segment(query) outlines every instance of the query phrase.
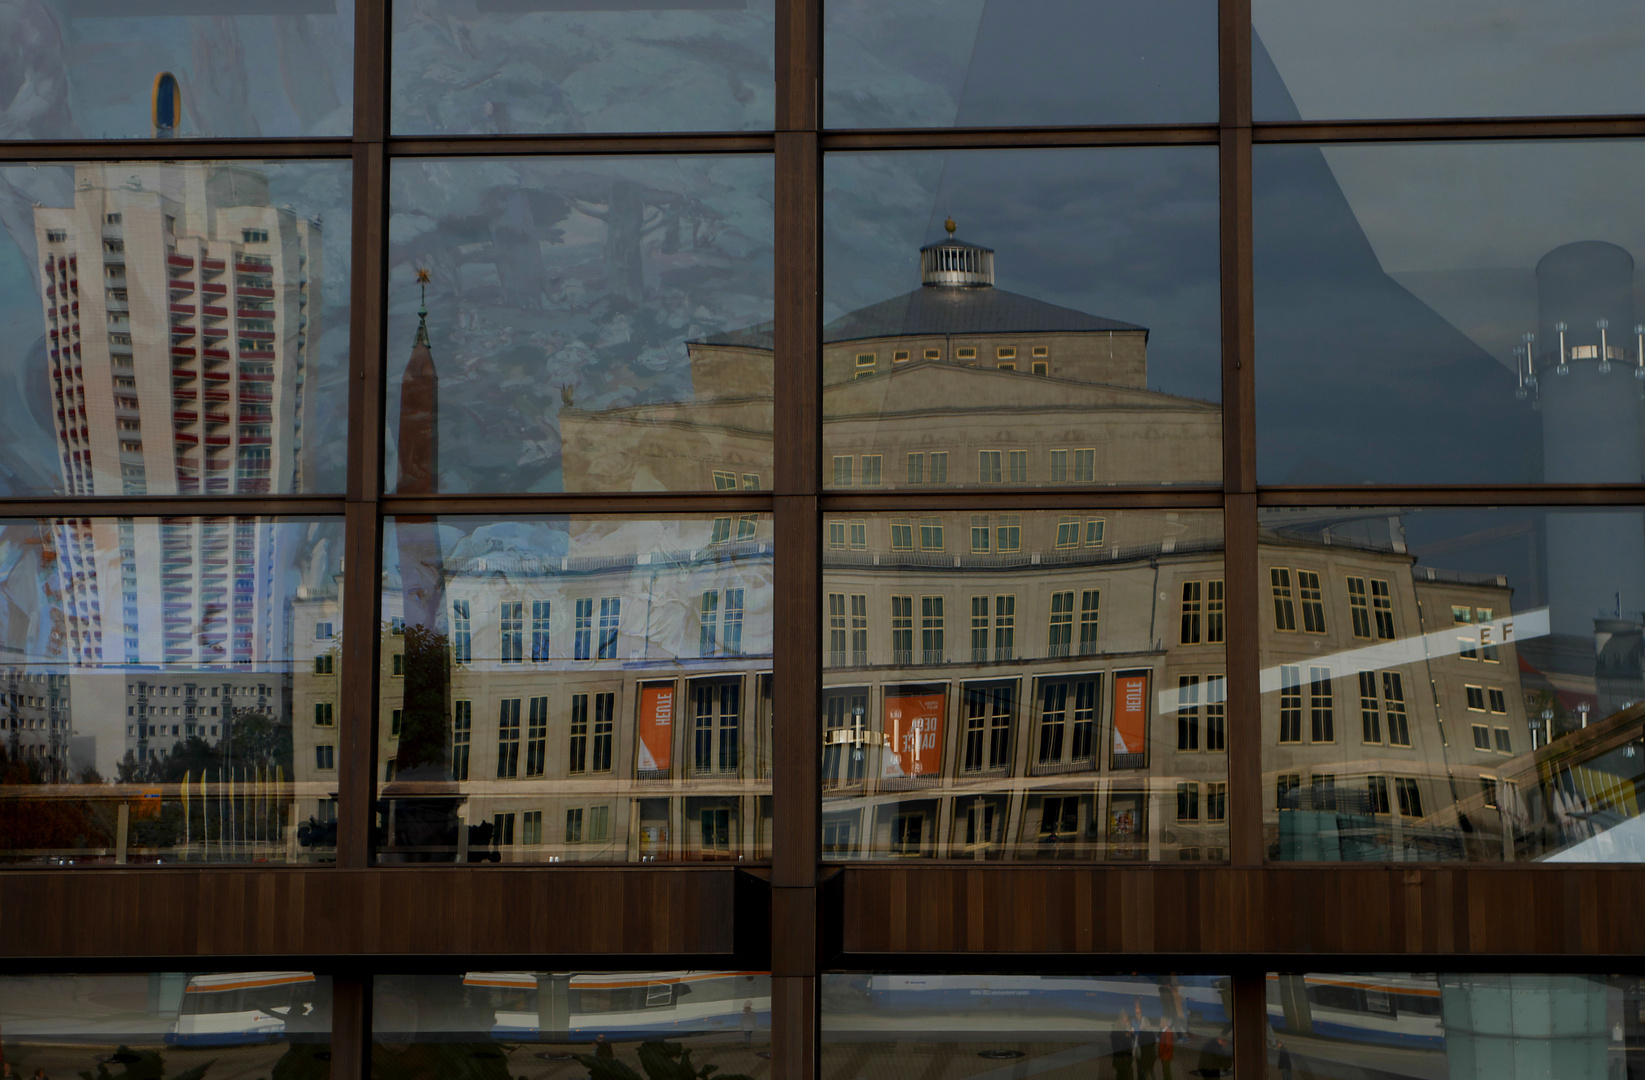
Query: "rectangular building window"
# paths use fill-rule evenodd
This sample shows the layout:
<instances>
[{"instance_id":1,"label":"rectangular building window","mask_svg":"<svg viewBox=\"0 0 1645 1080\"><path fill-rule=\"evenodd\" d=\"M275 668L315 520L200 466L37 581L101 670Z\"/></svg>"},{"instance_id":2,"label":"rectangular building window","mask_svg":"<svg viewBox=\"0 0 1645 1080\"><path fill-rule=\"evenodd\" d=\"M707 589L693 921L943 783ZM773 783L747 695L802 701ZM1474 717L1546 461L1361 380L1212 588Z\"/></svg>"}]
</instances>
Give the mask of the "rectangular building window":
<instances>
[{"instance_id":1,"label":"rectangular building window","mask_svg":"<svg viewBox=\"0 0 1645 1080\"><path fill-rule=\"evenodd\" d=\"M944 598L940 596L923 596L922 601L922 642L923 664L941 664L944 659Z\"/></svg>"},{"instance_id":2,"label":"rectangular building window","mask_svg":"<svg viewBox=\"0 0 1645 1080\"><path fill-rule=\"evenodd\" d=\"M988 554L991 549L991 534L990 521L988 515L970 515L970 545L972 554Z\"/></svg>"},{"instance_id":3,"label":"rectangular building window","mask_svg":"<svg viewBox=\"0 0 1645 1080\"><path fill-rule=\"evenodd\" d=\"M1081 592L1079 639L1079 654L1083 656L1097 655L1099 647L1100 590L1088 589Z\"/></svg>"},{"instance_id":4,"label":"rectangular building window","mask_svg":"<svg viewBox=\"0 0 1645 1080\"><path fill-rule=\"evenodd\" d=\"M591 772L610 772L612 768L612 750L615 716L615 694L608 692L594 695L595 716L591 749Z\"/></svg>"},{"instance_id":5,"label":"rectangular building window","mask_svg":"<svg viewBox=\"0 0 1645 1080\"><path fill-rule=\"evenodd\" d=\"M1302 609L1305 632L1326 634L1326 623L1320 575L1315 571L1297 570L1299 596Z\"/></svg>"},{"instance_id":6,"label":"rectangular building window","mask_svg":"<svg viewBox=\"0 0 1645 1080\"><path fill-rule=\"evenodd\" d=\"M333 656L329 653L316 656L314 659L314 673L317 675L330 675L334 673Z\"/></svg>"},{"instance_id":7,"label":"rectangular building window","mask_svg":"<svg viewBox=\"0 0 1645 1080\"><path fill-rule=\"evenodd\" d=\"M947 484L947 476L948 452L930 452L928 459L928 475L927 482L936 485Z\"/></svg>"},{"instance_id":8,"label":"rectangular building window","mask_svg":"<svg viewBox=\"0 0 1645 1080\"><path fill-rule=\"evenodd\" d=\"M1021 515L999 515L995 529L996 551L1001 554L1018 553L1021 549Z\"/></svg>"},{"instance_id":9,"label":"rectangular building window","mask_svg":"<svg viewBox=\"0 0 1645 1080\"><path fill-rule=\"evenodd\" d=\"M550 637L550 624L551 602L547 600L532 601L531 656L532 662L546 662L552 659Z\"/></svg>"},{"instance_id":10,"label":"rectangular building window","mask_svg":"<svg viewBox=\"0 0 1645 1080\"><path fill-rule=\"evenodd\" d=\"M329 727L334 725L333 703L315 703L315 725Z\"/></svg>"},{"instance_id":11,"label":"rectangular building window","mask_svg":"<svg viewBox=\"0 0 1645 1080\"><path fill-rule=\"evenodd\" d=\"M1400 813L1404 816L1418 818L1423 816L1422 800L1417 780L1410 778L1396 778L1395 783Z\"/></svg>"},{"instance_id":12,"label":"rectangular building window","mask_svg":"<svg viewBox=\"0 0 1645 1080\"><path fill-rule=\"evenodd\" d=\"M1492 748L1490 730L1488 725L1475 724L1471 725L1473 746L1476 750L1489 752Z\"/></svg>"},{"instance_id":13,"label":"rectangular building window","mask_svg":"<svg viewBox=\"0 0 1645 1080\"><path fill-rule=\"evenodd\" d=\"M736 490L737 478L735 472L714 470L712 476L714 491L727 491Z\"/></svg>"},{"instance_id":14,"label":"rectangular building window","mask_svg":"<svg viewBox=\"0 0 1645 1080\"><path fill-rule=\"evenodd\" d=\"M539 777L545 774L548 701L546 696L530 698L527 734L526 777Z\"/></svg>"},{"instance_id":15,"label":"rectangular building window","mask_svg":"<svg viewBox=\"0 0 1645 1080\"><path fill-rule=\"evenodd\" d=\"M699 615L699 657L715 656L718 615L719 593L715 590L709 590L702 593L700 600Z\"/></svg>"},{"instance_id":16,"label":"rectangular building window","mask_svg":"<svg viewBox=\"0 0 1645 1080\"><path fill-rule=\"evenodd\" d=\"M1369 812L1373 814L1389 814L1391 805L1386 776L1370 775L1367 778L1367 800Z\"/></svg>"},{"instance_id":17,"label":"rectangular building window","mask_svg":"<svg viewBox=\"0 0 1645 1080\"><path fill-rule=\"evenodd\" d=\"M1271 586L1274 606L1276 631L1294 631L1296 628L1290 569L1275 567L1270 570Z\"/></svg>"},{"instance_id":18,"label":"rectangular building window","mask_svg":"<svg viewBox=\"0 0 1645 1080\"><path fill-rule=\"evenodd\" d=\"M1377 638L1381 640L1394 640L1396 636L1392 611L1390 583L1386 580L1372 579L1371 583L1373 611Z\"/></svg>"},{"instance_id":19,"label":"rectangular building window","mask_svg":"<svg viewBox=\"0 0 1645 1080\"><path fill-rule=\"evenodd\" d=\"M1403 688L1402 675L1397 672L1382 672L1384 710L1385 710L1389 746L1411 746Z\"/></svg>"},{"instance_id":20,"label":"rectangular building window","mask_svg":"<svg viewBox=\"0 0 1645 1080\"><path fill-rule=\"evenodd\" d=\"M587 838L590 843L602 843L607 841L609 837L609 826L610 808L607 804L589 807L587 823Z\"/></svg>"},{"instance_id":21,"label":"rectangular building window","mask_svg":"<svg viewBox=\"0 0 1645 1080\"><path fill-rule=\"evenodd\" d=\"M1505 714L1507 711L1504 691L1497 688L1488 689L1489 711L1498 714Z\"/></svg>"},{"instance_id":22,"label":"rectangular building window","mask_svg":"<svg viewBox=\"0 0 1645 1080\"><path fill-rule=\"evenodd\" d=\"M832 460L833 464L833 486L838 487L848 487L853 485L854 471L854 457L848 456L834 456Z\"/></svg>"},{"instance_id":23,"label":"rectangular building window","mask_svg":"<svg viewBox=\"0 0 1645 1080\"><path fill-rule=\"evenodd\" d=\"M758 473L742 473L742 486L744 491L753 490L760 490L760 478Z\"/></svg>"},{"instance_id":24,"label":"rectangular building window","mask_svg":"<svg viewBox=\"0 0 1645 1080\"><path fill-rule=\"evenodd\" d=\"M587 694L574 694L572 698L569 729L568 772L572 774L580 774L586 771L589 723Z\"/></svg>"},{"instance_id":25,"label":"rectangular building window","mask_svg":"<svg viewBox=\"0 0 1645 1080\"><path fill-rule=\"evenodd\" d=\"M907 484L912 485L924 484L924 453L908 453L907 458Z\"/></svg>"},{"instance_id":26,"label":"rectangular building window","mask_svg":"<svg viewBox=\"0 0 1645 1080\"><path fill-rule=\"evenodd\" d=\"M1200 644L1202 636L1202 583L1194 580L1183 581L1181 593L1180 622L1180 643L1184 645Z\"/></svg>"},{"instance_id":27,"label":"rectangular building window","mask_svg":"<svg viewBox=\"0 0 1645 1080\"><path fill-rule=\"evenodd\" d=\"M1300 667L1292 665L1282 665L1281 670L1281 688L1279 738L1279 743L1301 743L1302 694Z\"/></svg>"},{"instance_id":28,"label":"rectangular building window","mask_svg":"<svg viewBox=\"0 0 1645 1080\"><path fill-rule=\"evenodd\" d=\"M1081 540L1081 518L1074 516L1061 516L1058 521L1056 537L1056 545L1058 549L1069 549L1079 547Z\"/></svg>"},{"instance_id":29,"label":"rectangular building window","mask_svg":"<svg viewBox=\"0 0 1645 1080\"><path fill-rule=\"evenodd\" d=\"M1276 808L1280 810L1291 810L1298 809L1297 802L1301 785L1300 774L1282 774L1276 777Z\"/></svg>"},{"instance_id":30,"label":"rectangular building window","mask_svg":"<svg viewBox=\"0 0 1645 1080\"><path fill-rule=\"evenodd\" d=\"M1227 748L1226 739L1226 677L1221 675L1207 676L1205 689L1206 701L1206 727L1205 748L1207 752L1225 752Z\"/></svg>"},{"instance_id":31,"label":"rectangular building window","mask_svg":"<svg viewBox=\"0 0 1645 1080\"><path fill-rule=\"evenodd\" d=\"M523 662L523 601L505 601L500 604L500 639L501 647L500 662L505 664Z\"/></svg>"},{"instance_id":32,"label":"rectangular building window","mask_svg":"<svg viewBox=\"0 0 1645 1080\"><path fill-rule=\"evenodd\" d=\"M699 774L715 772L737 773L740 760L740 682L700 682L695 689L694 765Z\"/></svg>"},{"instance_id":33,"label":"rectangular building window","mask_svg":"<svg viewBox=\"0 0 1645 1080\"><path fill-rule=\"evenodd\" d=\"M1221 822L1226 821L1227 813L1227 782L1214 782L1207 783L1206 800L1206 820L1212 822Z\"/></svg>"},{"instance_id":34,"label":"rectangular building window","mask_svg":"<svg viewBox=\"0 0 1645 1080\"><path fill-rule=\"evenodd\" d=\"M1013 450L1008 453L1008 474L1009 482L1015 484L1027 483L1028 477L1028 453L1024 450Z\"/></svg>"},{"instance_id":35,"label":"rectangular building window","mask_svg":"<svg viewBox=\"0 0 1645 1080\"><path fill-rule=\"evenodd\" d=\"M584 808L568 808L566 811L564 843L569 844L580 844L583 840Z\"/></svg>"},{"instance_id":36,"label":"rectangular building window","mask_svg":"<svg viewBox=\"0 0 1645 1080\"><path fill-rule=\"evenodd\" d=\"M882 471L883 455L864 455L862 459L861 482L865 486L878 486L882 480Z\"/></svg>"},{"instance_id":37,"label":"rectangular building window","mask_svg":"<svg viewBox=\"0 0 1645 1080\"><path fill-rule=\"evenodd\" d=\"M727 588L723 595L723 628L721 644L722 655L733 656L740 655L744 620L744 590L740 588Z\"/></svg>"},{"instance_id":38,"label":"rectangular building window","mask_svg":"<svg viewBox=\"0 0 1645 1080\"><path fill-rule=\"evenodd\" d=\"M1176 784L1177 802L1177 820L1182 821L1197 821L1199 817L1199 784L1194 782L1180 782Z\"/></svg>"},{"instance_id":39,"label":"rectangular building window","mask_svg":"<svg viewBox=\"0 0 1645 1080\"><path fill-rule=\"evenodd\" d=\"M728 516L714 518L709 545L723 544L730 541L732 533L732 519Z\"/></svg>"},{"instance_id":40,"label":"rectangular building window","mask_svg":"<svg viewBox=\"0 0 1645 1080\"><path fill-rule=\"evenodd\" d=\"M921 518L920 534L922 550L940 552L945 548L943 522L940 517L929 516Z\"/></svg>"},{"instance_id":41,"label":"rectangular building window","mask_svg":"<svg viewBox=\"0 0 1645 1080\"><path fill-rule=\"evenodd\" d=\"M978 479L979 483L1001 483L1003 478L1002 451L979 451L979 466Z\"/></svg>"},{"instance_id":42,"label":"rectangular building window","mask_svg":"<svg viewBox=\"0 0 1645 1080\"><path fill-rule=\"evenodd\" d=\"M520 698L501 699L499 714L497 779L511 779L517 777L520 745Z\"/></svg>"},{"instance_id":43,"label":"rectangular building window","mask_svg":"<svg viewBox=\"0 0 1645 1080\"><path fill-rule=\"evenodd\" d=\"M1494 728L1496 749L1499 753L1512 754L1512 747L1510 729L1506 728Z\"/></svg>"},{"instance_id":44,"label":"rectangular building window","mask_svg":"<svg viewBox=\"0 0 1645 1080\"><path fill-rule=\"evenodd\" d=\"M522 843L527 846L539 846L543 843L542 834L542 823L543 813L540 809L536 811L525 811L522 816Z\"/></svg>"},{"instance_id":45,"label":"rectangular building window","mask_svg":"<svg viewBox=\"0 0 1645 1080\"><path fill-rule=\"evenodd\" d=\"M1048 479L1053 483L1062 483L1068 481L1068 449L1059 449L1049 451Z\"/></svg>"},{"instance_id":46,"label":"rectangular building window","mask_svg":"<svg viewBox=\"0 0 1645 1080\"><path fill-rule=\"evenodd\" d=\"M1045 682L1041 692L1041 716L1038 760L1042 764L1058 764L1063 760L1065 730L1067 722L1068 690L1070 685L1065 681Z\"/></svg>"},{"instance_id":47,"label":"rectangular building window","mask_svg":"<svg viewBox=\"0 0 1645 1080\"><path fill-rule=\"evenodd\" d=\"M1334 742L1334 705L1331 670L1325 667L1310 667L1310 700L1311 742Z\"/></svg>"},{"instance_id":48,"label":"rectangular building window","mask_svg":"<svg viewBox=\"0 0 1645 1080\"><path fill-rule=\"evenodd\" d=\"M1015 658L1015 644L1014 640L1015 622L1015 596L1008 594L995 596L995 645L994 660L1008 661Z\"/></svg>"},{"instance_id":49,"label":"rectangular building window","mask_svg":"<svg viewBox=\"0 0 1645 1080\"><path fill-rule=\"evenodd\" d=\"M587 660L591 658L593 611L593 598L580 598L575 601L574 618L574 660Z\"/></svg>"},{"instance_id":50,"label":"rectangular building window","mask_svg":"<svg viewBox=\"0 0 1645 1080\"><path fill-rule=\"evenodd\" d=\"M990 623L990 600L988 596L972 596L971 601L971 656L973 662L986 662L990 657L988 647Z\"/></svg>"},{"instance_id":51,"label":"rectangular building window","mask_svg":"<svg viewBox=\"0 0 1645 1080\"><path fill-rule=\"evenodd\" d=\"M1352 635L1356 638L1369 639L1372 635L1369 599L1365 579L1351 576L1346 579L1350 606Z\"/></svg>"},{"instance_id":52,"label":"rectangular building window","mask_svg":"<svg viewBox=\"0 0 1645 1080\"><path fill-rule=\"evenodd\" d=\"M890 525L891 547L892 551L911 551L913 547L913 527L912 522L906 519L893 519Z\"/></svg>"},{"instance_id":53,"label":"rectangular building window","mask_svg":"<svg viewBox=\"0 0 1645 1080\"><path fill-rule=\"evenodd\" d=\"M1379 745L1382 741L1381 725L1375 672L1364 671L1358 675L1362 721L1362 742Z\"/></svg>"},{"instance_id":54,"label":"rectangular building window","mask_svg":"<svg viewBox=\"0 0 1645 1080\"><path fill-rule=\"evenodd\" d=\"M600 617L598 655L598 659L615 659L617 654L621 601L619 597L603 597L600 601Z\"/></svg>"},{"instance_id":55,"label":"rectangular building window","mask_svg":"<svg viewBox=\"0 0 1645 1080\"><path fill-rule=\"evenodd\" d=\"M1009 767L1010 737L1014 714L1012 691L1008 688L998 686L984 687L970 686L965 689L966 738L964 761L965 770L971 772L1000 770Z\"/></svg>"},{"instance_id":56,"label":"rectangular building window","mask_svg":"<svg viewBox=\"0 0 1645 1080\"><path fill-rule=\"evenodd\" d=\"M1468 711L1486 712L1486 703L1484 690L1483 686L1466 685L1465 690Z\"/></svg>"},{"instance_id":57,"label":"rectangular building window","mask_svg":"<svg viewBox=\"0 0 1645 1080\"><path fill-rule=\"evenodd\" d=\"M1463 659L1478 660L1478 655L1476 647L1477 641L1472 635L1458 635L1459 654ZM1453 625L1468 626L1472 619L1472 608L1465 606L1452 606Z\"/></svg>"},{"instance_id":58,"label":"rectangular building window","mask_svg":"<svg viewBox=\"0 0 1645 1080\"><path fill-rule=\"evenodd\" d=\"M1198 751L1200 742L1200 708L1199 704L1200 680L1199 675L1181 675L1178 680L1177 721L1178 735L1176 748L1180 751Z\"/></svg>"},{"instance_id":59,"label":"rectangular building window","mask_svg":"<svg viewBox=\"0 0 1645 1080\"><path fill-rule=\"evenodd\" d=\"M913 654L913 609L911 596L891 596L892 614L892 663L899 665L912 664Z\"/></svg>"},{"instance_id":60,"label":"rectangular building window","mask_svg":"<svg viewBox=\"0 0 1645 1080\"><path fill-rule=\"evenodd\" d=\"M1052 594L1048 632L1048 657L1056 658L1070 655L1073 621L1073 599L1074 595L1072 591L1059 591Z\"/></svg>"},{"instance_id":61,"label":"rectangular building window","mask_svg":"<svg viewBox=\"0 0 1645 1080\"><path fill-rule=\"evenodd\" d=\"M334 746L330 744L321 744L316 746L316 768L320 770L333 770L335 766L335 753Z\"/></svg>"},{"instance_id":62,"label":"rectangular building window","mask_svg":"<svg viewBox=\"0 0 1645 1080\"><path fill-rule=\"evenodd\" d=\"M1211 579L1206 582L1206 626L1205 641L1209 644L1220 644L1225 642L1225 612L1224 581L1220 579Z\"/></svg>"},{"instance_id":63,"label":"rectangular building window","mask_svg":"<svg viewBox=\"0 0 1645 1080\"><path fill-rule=\"evenodd\" d=\"M455 700L453 705L452 750L452 779L460 782L469 780L470 753L472 730L472 702L468 700Z\"/></svg>"}]
</instances>

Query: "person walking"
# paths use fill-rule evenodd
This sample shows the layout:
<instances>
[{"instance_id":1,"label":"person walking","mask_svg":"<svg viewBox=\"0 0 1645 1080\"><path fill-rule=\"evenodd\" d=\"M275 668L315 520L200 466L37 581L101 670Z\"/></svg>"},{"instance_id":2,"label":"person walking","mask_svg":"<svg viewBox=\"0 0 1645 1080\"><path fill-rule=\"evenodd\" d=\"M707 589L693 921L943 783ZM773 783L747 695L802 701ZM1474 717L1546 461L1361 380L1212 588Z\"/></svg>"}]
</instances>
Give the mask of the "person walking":
<instances>
[{"instance_id":1,"label":"person walking","mask_svg":"<svg viewBox=\"0 0 1645 1080\"><path fill-rule=\"evenodd\" d=\"M1177 1035L1171 1015L1167 1015L1162 1018L1158 1035L1157 1055L1160 1066L1161 1080L1173 1080L1172 1064Z\"/></svg>"},{"instance_id":2,"label":"person walking","mask_svg":"<svg viewBox=\"0 0 1645 1080\"><path fill-rule=\"evenodd\" d=\"M743 1033L745 1045L752 1045L753 1036L757 1026L755 1011L752 1001L746 1001L741 1014L741 1028Z\"/></svg>"},{"instance_id":3,"label":"person walking","mask_svg":"<svg viewBox=\"0 0 1645 1080\"><path fill-rule=\"evenodd\" d=\"M1122 1010L1115 1025L1110 1032L1111 1057L1116 1080L1133 1080L1136 1039L1135 1027L1129 1011Z\"/></svg>"},{"instance_id":4,"label":"person walking","mask_svg":"<svg viewBox=\"0 0 1645 1080\"><path fill-rule=\"evenodd\" d=\"M1289 1048L1281 1040L1276 1040L1277 1056L1277 1064L1283 1080L1293 1080L1293 1064Z\"/></svg>"},{"instance_id":5,"label":"person walking","mask_svg":"<svg viewBox=\"0 0 1645 1080\"><path fill-rule=\"evenodd\" d=\"M1137 1080L1152 1080L1158 1047L1157 1034L1142 1011L1140 998L1134 998L1133 1005L1136 1021L1137 1063Z\"/></svg>"}]
</instances>

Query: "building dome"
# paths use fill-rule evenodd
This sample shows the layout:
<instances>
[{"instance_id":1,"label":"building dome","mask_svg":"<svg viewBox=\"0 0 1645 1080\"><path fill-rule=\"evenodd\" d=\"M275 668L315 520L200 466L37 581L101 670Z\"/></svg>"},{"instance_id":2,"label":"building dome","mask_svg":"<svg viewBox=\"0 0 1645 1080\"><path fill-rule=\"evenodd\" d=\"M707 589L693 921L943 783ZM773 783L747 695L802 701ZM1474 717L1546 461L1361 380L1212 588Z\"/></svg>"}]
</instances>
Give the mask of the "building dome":
<instances>
[{"instance_id":1,"label":"building dome","mask_svg":"<svg viewBox=\"0 0 1645 1080\"><path fill-rule=\"evenodd\" d=\"M948 239L920 248L922 285L927 286L970 287L992 287L994 283L993 249L957 240L954 235L957 227L951 218L944 223L949 235Z\"/></svg>"}]
</instances>

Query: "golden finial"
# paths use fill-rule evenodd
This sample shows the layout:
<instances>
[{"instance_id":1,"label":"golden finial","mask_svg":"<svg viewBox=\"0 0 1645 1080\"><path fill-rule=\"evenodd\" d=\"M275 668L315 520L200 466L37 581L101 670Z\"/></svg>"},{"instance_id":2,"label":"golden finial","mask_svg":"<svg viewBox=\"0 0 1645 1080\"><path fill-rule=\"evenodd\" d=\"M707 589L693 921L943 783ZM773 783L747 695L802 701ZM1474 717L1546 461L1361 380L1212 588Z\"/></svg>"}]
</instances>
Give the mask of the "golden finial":
<instances>
[{"instance_id":1,"label":"golden finial","mask_svg":"<svg viewBox=\"0 0 1645 1080\"><path fill-rule=\"evenodd\" d=\"M950 215L945 222L945 228L951 239L957 230L957 225Z\"/></svg>"},{"instance_id":2,"label":"golden finial","mask_svg":"<svg viewBox=\"0 0 1645 1080\"><path fill-rule=\"evenodd\" d=\"M427 284L430 280L430 271L426 268L419 267L416 271L416 281L420 284Z\"/></svg>"}]
</instances>

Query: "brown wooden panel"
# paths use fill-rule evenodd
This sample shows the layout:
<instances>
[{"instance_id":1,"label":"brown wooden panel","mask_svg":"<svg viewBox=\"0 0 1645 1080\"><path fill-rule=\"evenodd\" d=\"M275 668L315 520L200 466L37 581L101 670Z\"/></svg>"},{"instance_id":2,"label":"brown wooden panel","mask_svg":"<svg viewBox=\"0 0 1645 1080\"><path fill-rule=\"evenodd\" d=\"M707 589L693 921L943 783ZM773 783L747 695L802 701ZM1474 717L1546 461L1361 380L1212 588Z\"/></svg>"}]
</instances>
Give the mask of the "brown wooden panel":
<instances>
[{"instance_id":1,"label":"brown wooden panel","mask_svg":"<svg viewBox=\"0 0 1645 1080\"><path fill-rule=\"evenodd\" d=\"M1383 865L1270 867L933 866L851 867L844 870L844 951L847 963L876 954L1103 954L1369 956L1430 956L1553 957L1645 955L1645 922L1637 918L1637 897L1645 885L1645 871L1624 866L1412 867Z\"/></svg>"},{"instance_id":2,"label":"brown wooden panel","mask_svg":"<svg viewBox=\"0 0 1645 1080\"><path fill-rule=\"evenodd\" d=\"M733 950L734 870L727 868L567 868L543 869L406 867L371 869L139 869L100 871L16 871L0 873L0 957L60 960L73 957L326 956L578 955L724 955L729 962Z\"/></svg>"}]
</instances>

